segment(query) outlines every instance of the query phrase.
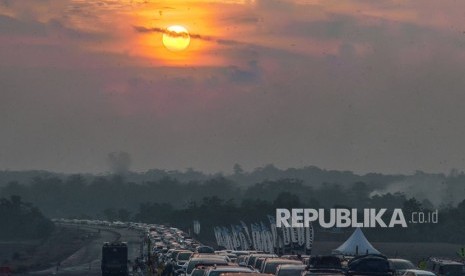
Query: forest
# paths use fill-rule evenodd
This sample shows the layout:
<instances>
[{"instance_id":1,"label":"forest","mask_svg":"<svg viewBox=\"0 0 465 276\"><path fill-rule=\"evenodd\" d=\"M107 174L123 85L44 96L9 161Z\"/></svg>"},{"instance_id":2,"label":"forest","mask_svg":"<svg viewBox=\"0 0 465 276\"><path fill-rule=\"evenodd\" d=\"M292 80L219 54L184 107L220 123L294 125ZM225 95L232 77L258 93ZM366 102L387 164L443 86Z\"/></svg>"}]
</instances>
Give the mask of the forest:
<instances>
[{"instance_id":1,"label":"forest","mask_svg":"<svg viewBox=\"0 0 465 276\"><path fill-rule=\"evenodd\" d=\"M420 210L424 211L439 210L439 224L412 225L405 229L368 229L364 232L373 240L440 241L465 242L461 231L465 226L465 206L464 177L463 173L454 172L448 175L427 174L418 172L411 176L370 174L360 176L350 172L327 171L313 168L280 171L272 167L262 168L249 173L236 166L232 175L208 175L192 171L181 172L153 171L142 174L135 173L96 175L59 175L42 172L38 175L30 174L19 181L11 179L0 188L0 197L18 196L38 207L48 218L81 218L158 223L170 224L188 230L194 220L199 220L203 226L202 238L209 239L212 231L205 230L213 226L237 224L241 221L250 222L267 221L267 215L273 215L276 208L330 208L334 207L353 208L402 208L406 214ZM325 229L316 229L322 233L321 237L337 238L337 236L325 234ZM10 177L22 175L9 173ZM438 185L441 189L440 193L435 190Z\"/></svg>"}]
</instances>

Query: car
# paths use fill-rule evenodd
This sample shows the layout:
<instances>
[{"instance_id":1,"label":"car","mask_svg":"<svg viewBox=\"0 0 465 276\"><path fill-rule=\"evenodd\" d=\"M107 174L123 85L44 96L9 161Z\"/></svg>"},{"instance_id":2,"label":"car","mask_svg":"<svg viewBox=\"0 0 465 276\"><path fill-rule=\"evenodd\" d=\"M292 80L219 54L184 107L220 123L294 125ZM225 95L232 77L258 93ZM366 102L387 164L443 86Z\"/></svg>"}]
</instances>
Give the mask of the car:
<instances>
[{"instance_id":1,"label":"car","mask_svg":"<svg viewBox=\"0 0 465 276\"><path fill-rule=\"evenodd\" d=\"M191 276L205 276L205 267L198 267L196 268L192 271Z\"/></svg>"},{"instance_id":2,"label":"car","mask_svg":"<svg viewBox=\"0 0 465 276\"><path fill-rule=\"evenodd\" d=\"M300 262L302 261L279 258L269 258L264 261L264 262L260 272L262 273L271 274L275 274L278 266L280 265L287 264L301 265L304 263Z\"/></svg>"},{"instance_id":3,"label":"car","mask_svg":"<svg viewBox=\"0 0 465 276\"><path fill-rule=\"evenodd\" d=\"M251 254L247 260L247 266L254 266L257 258L262 257L278 257L277 255L273 254L264 254L258 253L260 254Z\"/></svg>"},{"instance_id":4,"label":"car","mask_svg":"<svg viewBox=\"0 0 465 276\"><path fill-rule=\"evenodd\" d=\"M198 246L195 250L196 253L210 253L214 254L215 252L213 248L209 246Z\"/></svg>"},{"instance_id":5,"label":"car","mask_svg":"<svg viewBox=\"0 0 465 276\"><path fill-rule=\"evenodd\" d=\"M321 269L326 269L324 270L330 269L341 270L342 268L342 261L339 257L331 255L316 255L318 256L313 256L308 259L308 266L309 270L311 270L315 271Z\"/></svg>"},{"instance_id":6,"label":"car","mask_svg":"<svg viewBox=\"0 0 465 276\"><path fill-rule=\"evenodd\" d=\"M175 260L176 264L176 268L180 268L181 267L190 259L193 254L193 252L189 251L182 251L178 252L174 260Z\"/></svg>"},{"instance_id":7,"label":"car","mask_svg":"<svg viewBox=\"0 0 465 276\"><path fill-rule=\"evenodd\" d=\"M254 272L255 273L223 273L219 276L275 276L271 274L266 274Z\"/></svg>"},{"instance_id":8,"label":"car","mask_svg":"<svg viewBox=\"0 0 465 276\"><path fill-rule=\"evenodd\" d=\"M242 255L238 256L238 257L236 261L237 264L241 266L247 266L247 260L249 257L249 255Z\"/></svg>"},{"instance_id":9,"label":"car","mask_svg":"<svg viewBox=\"0 0 465 276\"><path fill-rule=\"evenodd\" d=\"M380 276L393 276L394 272L391 268L388 259L384 255L374 254L369 254L367 255L363 255L355 257L348 262L347 276L361 275Z\"/></svg>"},{"instance_id":10,"label":"car","mask_svg":"<svg viewBox=\"0 0 465 276\"><path fill-rule=\"evenodd\" d=\"M253 266L253 267L257 272L261 272L261 271L263 264L267 258L270 258L268 257L258 257L255 262Z\"/></svg>"},{"instance_id":11,"label":"car","mask_svg":"<svg viewBox=\"0 0 465 276\"><path fill-rule=\"evenodd\" d=\"M431 271L438 275L439 276L461 276L465 275L465 265L462 263L451 260L438 258L429 258L426 263L427 263L427 270Z\"/></svg>"},{"instance_id":12,"label":"car","mask_svg":"<svg viewBox=\"0 0 465 276\"><path fill-rule=\"evenodd\" d=\"M305 276L343 276L347 275L343 272L337 270L333 270L330 269L326 270L320 270L316 272L309 271L305 271L300 275Z\"/></svg>"},{"instance_id":13,"label":"car","mask_svg":"<svg viewBox=\"0 0 465 276\"><path fill-rule=\"evenodd\" d=\"M282 264L277 267L275 275L278 276L300 276L305 269L306 267L306 265L302 264L296 264L298 265L290 264Z\"/></svg>"},{"instance_id":14,"label":"car","mask_svg":"<svg viewBox=\"0 0 465 276\"><path fill-rule=\"evenodd\" d=\"M403 275L401 276L436 276L436 274L432 272L424 270L412 269L407 269L409 270L405 270Z\"/></svg>"},{"instance_id":15,"label":"car","mask_svg":"<svg viewBox=\"0 0 465 276\"><path fill-rule=\"evenodd\" d=\"M224 252L225 253L219 253L218 255L222 256L226 256L228 257L230 261L235 263L237 259L237 255L236 254Z\"/></svg>"},{"instance_id":16,"label":"car","mask_svg":"<svg viewBox=\"0 0 465 276\"><path fill-rule=\"evenodd\" d=\"M197 253L193 253L193 256L192 254L191 259L194 258L212 258L226 260L227 262L231 262L231 261L229 257L225 255L221 255L208 253L203 253L201 254Z\"/></svg>"},{"instance_id":17,"label":"car","mask_svg":"<svg viewBox=\"0 0 465 276\"><path fill-rule=\"evenodd\" d=\"M252 273L256 272L252 269L247 267L242 267L234 265L235 266L215 266L207 268L205 272L205 276L220 276L220 274L225 273L231 274L238 273Z\"/></svg>"},{"instance_id":18,"label":"car","mask_svg":"<svg viewBox=\"0 0 465 276\"><path fill-rule=\"evenodd\" d=\"M228 260L228 257L224 255L213 254L209 253L192 253L194 254L190 257L193 258L217 258L221 259Z\"/></svg>"},{"instance_id":19,"label":"car","mask_svg":"<svg viewBox=\"0 0 465 276\"><path fill-rule=\"evenodd\" d=\"M192 271L198 266L206 266L223 265L227 265L230 263L223 258L217 258L209 256L207 257L200 257L192 258L187 262L186 271L186 275L191 276Z\"/></svg>"},{"instance_id":20,"label":"car","mask_svg":"<svg viewBox=\"0 0 465 276\"><path fill-rule=\"evenodd\" d=\"M297 254L299 255L283 255L279 257L281 258L295 260L302 260L302 261L306 258L307 258L311 257L307 255L303 255Z\"/></svg>"},{"instance_id":21,"label":"car","mask_svg":"<svg viewBox=\"0 0 465 276\"><path fill-rule=\"evenodd\" d=\"M406 270L412 269L416 269L416 267L413 263L408 260L404 259L390 259L392 258L388 259L391 269L393 269L394 270L396 275L403 275Z\"/></svg>"},{"instance_id":22,"label":"car","mask_svg":"<svg viewBox=\"0 0 465 276\"><path fill-rule=\"evenodd\" d=\"M237 256L244 256L249 255L252 253L248 251L232 251L231 253L236 255Z\"/></svg>"}]
</instances>

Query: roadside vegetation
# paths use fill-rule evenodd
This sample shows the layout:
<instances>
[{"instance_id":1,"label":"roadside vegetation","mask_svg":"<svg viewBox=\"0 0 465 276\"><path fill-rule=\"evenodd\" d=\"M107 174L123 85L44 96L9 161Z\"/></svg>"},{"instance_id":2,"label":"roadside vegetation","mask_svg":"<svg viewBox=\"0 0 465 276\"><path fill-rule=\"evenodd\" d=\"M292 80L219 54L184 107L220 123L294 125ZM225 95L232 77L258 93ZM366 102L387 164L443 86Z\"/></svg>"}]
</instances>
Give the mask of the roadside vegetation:
<instances>
[{"instance_id":1,"label":"roadside vegetation","mask_svg":"<svg viewBox=\"0 0 465 276\"><path fill-rule=\"evenodd\" d=\"M23 202L20 196L16 195L12 195L9 199L5 198L0 198L0 219L1 223L0 232L0 237L3 239L42 239L48 237L52 232L54 228L54 224L49 219L45 217L37 207L30 203Z\"/></svg>"}]
</instances>

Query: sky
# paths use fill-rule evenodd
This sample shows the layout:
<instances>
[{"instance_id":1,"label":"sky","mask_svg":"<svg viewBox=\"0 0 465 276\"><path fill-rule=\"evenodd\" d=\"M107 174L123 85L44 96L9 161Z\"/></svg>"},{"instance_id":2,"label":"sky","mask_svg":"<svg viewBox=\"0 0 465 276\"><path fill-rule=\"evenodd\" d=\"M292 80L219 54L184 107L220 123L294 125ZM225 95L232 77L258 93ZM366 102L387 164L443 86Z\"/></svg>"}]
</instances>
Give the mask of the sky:
<instances>
[{"instance_id":1,"label":"sky","mask_svg":"<svg viewBox=\"0 0 465 276\"><path fill-rule=\"evenodd\" d=\"M415 171L446 172L453 168L462 170L465 166L465 1L437 0L404 1L334 0L84 0L0 0L0 169L17 170L40 169L61 172L104 172L108 170L107 154L121 151L130 154L133 170L193 168L207 172L230 172L236 162L247 170L269 164L282 168L315 165L327 169L350 170L355 172L408 173ZM182 51L173 52L162 43L167 27L180 24L189 31L190 45Z\"/></svg>"}]
</instances>

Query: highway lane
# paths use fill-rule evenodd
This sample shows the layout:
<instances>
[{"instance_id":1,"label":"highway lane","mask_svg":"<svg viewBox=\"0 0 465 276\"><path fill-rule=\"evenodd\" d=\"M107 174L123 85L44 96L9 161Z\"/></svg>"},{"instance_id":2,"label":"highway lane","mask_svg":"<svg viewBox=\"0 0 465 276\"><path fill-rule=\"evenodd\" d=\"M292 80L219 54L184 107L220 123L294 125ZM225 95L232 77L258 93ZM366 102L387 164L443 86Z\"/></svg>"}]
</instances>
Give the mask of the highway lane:
<instances>
[{"instance_id":1,"label":"highway lane","mask_svg":"<svg viewBox=\"0 0 465 276\"><path fill-rule=\"evenodd\" d=\"M92 232L100 231L100 234L98 238L80 249L73 254L62 261L59 267L52 267L42 271L31 273L29 274L42 275L101 275L101 251L103 243L106 242L120 241L128 243L128 256L131 261L138 257L140 254L142 239L141 241L140 233L134 230L123 228L112 228L100 226L77 225L73 224L60 224L61 226L85 229Z\"/></svg>"}]
</instances>

